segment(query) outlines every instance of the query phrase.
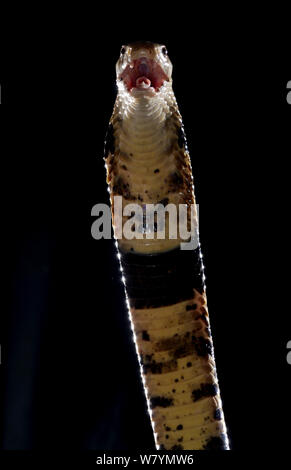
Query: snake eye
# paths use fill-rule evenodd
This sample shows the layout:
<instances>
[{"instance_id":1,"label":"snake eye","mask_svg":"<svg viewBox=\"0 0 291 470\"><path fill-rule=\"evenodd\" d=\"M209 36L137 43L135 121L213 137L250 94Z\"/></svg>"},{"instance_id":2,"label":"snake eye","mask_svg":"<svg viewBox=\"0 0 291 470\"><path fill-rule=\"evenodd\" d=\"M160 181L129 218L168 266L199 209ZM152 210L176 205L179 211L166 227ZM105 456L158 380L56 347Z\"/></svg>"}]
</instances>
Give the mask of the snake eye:
<instances>
[{"instance_id":1,"label":"snake eye","mask_svg":"<svg viewBox=\"0 0 291 470\"><path fill-rule=\"evenodd\" d=\"M125 46L122 46L120 52L121 55L124 55L126 51L126 50Z\"/></svg>"},{"instance_id":2,"label":"snake eye","mask_svg":"<svg viewBox=\"0 0 291 470\"><path fill-rule=\"evenodd\" d=\"M168 52L165 46L164 47L163 45L162 50L163 55L167 56L168 54Z\"/></svg>"}]
</instances>

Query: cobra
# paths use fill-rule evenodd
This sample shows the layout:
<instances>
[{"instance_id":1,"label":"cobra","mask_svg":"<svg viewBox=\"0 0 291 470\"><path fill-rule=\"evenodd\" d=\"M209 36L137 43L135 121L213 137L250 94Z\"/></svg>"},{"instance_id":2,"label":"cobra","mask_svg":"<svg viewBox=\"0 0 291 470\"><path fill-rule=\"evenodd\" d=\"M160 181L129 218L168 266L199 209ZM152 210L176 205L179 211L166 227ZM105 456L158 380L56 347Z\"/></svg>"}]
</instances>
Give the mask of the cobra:
<instances>
[{"instance_id":1,"label":"cobra","mask_svg":"<svg viewBox=\"0 0 291 470\"><path fill-rule=\"evenodd\" d=\"M179 235L174 240L167 232L163 240L157 237L150 239L145 238L118 239L117 244L128 304L131 323L134 335L144 388L157 449L178 450L227 450L229 446L216 369L208 311L200 243L195 250L181 250ZM172 65L165 46L148 42L138 42L122 47L116 67L118 93L105 140L105 160L112 212L113 228L117 225L114 212L114 196L121 196L123 204L170 204L196 207L191 164L181 117L172 87ZM126 223L129 217L123 217L122 224Z\"/></svg>"}]
</instances>

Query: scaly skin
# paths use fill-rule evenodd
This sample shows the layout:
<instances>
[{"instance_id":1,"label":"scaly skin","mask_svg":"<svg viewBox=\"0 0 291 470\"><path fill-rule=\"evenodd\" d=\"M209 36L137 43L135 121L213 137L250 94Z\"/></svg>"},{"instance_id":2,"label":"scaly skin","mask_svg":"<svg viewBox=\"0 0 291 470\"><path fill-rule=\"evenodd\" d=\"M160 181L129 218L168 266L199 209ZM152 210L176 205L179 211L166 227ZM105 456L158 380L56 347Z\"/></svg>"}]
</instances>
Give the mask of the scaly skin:
<instances>
[{"instance_id":1,"label":"scaly skin","mask_svg":"<svg viewBox=\"0 0 291 470\"><path fill-rule=\"evenodd\" d=\"M123 270L131 320L157 448L174 450L229 449L215 366L207 306L200 247L190 251L180 250L180 238L170 239L167 233L166 239L119 239L118 243L121 265ZM113 224L116 230L114 206L114 196L122 196L123 206L129 203L146 204L187 204L189 226L190 204L195 205L192 171L180 114L172 88L171 75L171 64L167 56L162 55L162 46L150 43L137 43L125 47L117 64L118 93L106 138L105 155L108 182L112 206ZM137 85L130 88L126 65L138 63L143 57L161 66L157 74L158 79L163 73L166 78L158 89L139 89ZM155 76L144 68L150 78L154 86ZM122 217L124 222L130 217Z\"/></svg>"}]
</instances>

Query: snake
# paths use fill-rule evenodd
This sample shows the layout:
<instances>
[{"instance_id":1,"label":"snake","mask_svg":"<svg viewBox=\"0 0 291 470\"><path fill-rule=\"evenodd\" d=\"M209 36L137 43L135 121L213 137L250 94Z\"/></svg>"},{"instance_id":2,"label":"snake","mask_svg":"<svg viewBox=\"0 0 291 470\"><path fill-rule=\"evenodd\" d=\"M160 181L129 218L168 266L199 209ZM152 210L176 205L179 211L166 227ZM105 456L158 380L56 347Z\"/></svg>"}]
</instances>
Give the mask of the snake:
<instances>
[{"instance_id":1,"label":"snake","mask_svg":"<svg viewBox=\"0 0 291 470\"><path fill-rule=\"evenodd\" d=\"M191 207L195 208L195 218L197 214L192 166L182 119L173 90L172 65L166 46L148 41L139 41L122 46L116 66L117 95L105 138L104 155L113 226L131 326L156 447L159 450L228 450L230 447L217 374L212 335L207 304L204 268L200 242L192 249L181 249L182 236L171 237L168 232L164 237L150 236L125 237L123 232L116 235L118 223L123 227L130 219L130 213L117 214L117 195L123 206L134 204L140 206L143 211L146 205L158 204L164 207L172 205L177 208L181 205L187 208L187 228L189 224ZM169 215L166 211L166 228L169 227Z\"/></svg>"}]
</instances>

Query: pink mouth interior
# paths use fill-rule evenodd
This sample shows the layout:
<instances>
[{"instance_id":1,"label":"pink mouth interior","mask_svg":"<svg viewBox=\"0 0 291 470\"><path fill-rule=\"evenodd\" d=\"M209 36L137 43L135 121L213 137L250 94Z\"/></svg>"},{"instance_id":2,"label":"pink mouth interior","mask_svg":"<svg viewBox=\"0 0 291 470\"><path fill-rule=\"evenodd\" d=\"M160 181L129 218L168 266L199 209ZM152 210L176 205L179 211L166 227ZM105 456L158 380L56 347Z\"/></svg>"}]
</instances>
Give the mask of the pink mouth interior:
<instances>
[{"instance_id":1,"label":"pink mouth interior","mask_svg":"<svg viewBox=\"0 0 291 470\"><path fill-rule=\"evenodd\" d=\"M149 88L151 85L151 80L145 76L144 76L137 78L136 83L136 88L143 88L141 89Z\"/></svg>"},{"instance_id":2,"label":"pink mouth interior","mask_svg":"<svg viewBox=\"0 0 291 470\"><path fill-rule=\"evenodd\" d=\"M142 89L146 89L152 87L157 91L163 84L165 80L169 80L167 76L162 69L160 65L153 60L145 57L139 58L141 59L134 60L132 65L128 65L123 72L120 77L124 82L129 92L132 88Z\"/></svg>"}]
</instances>

